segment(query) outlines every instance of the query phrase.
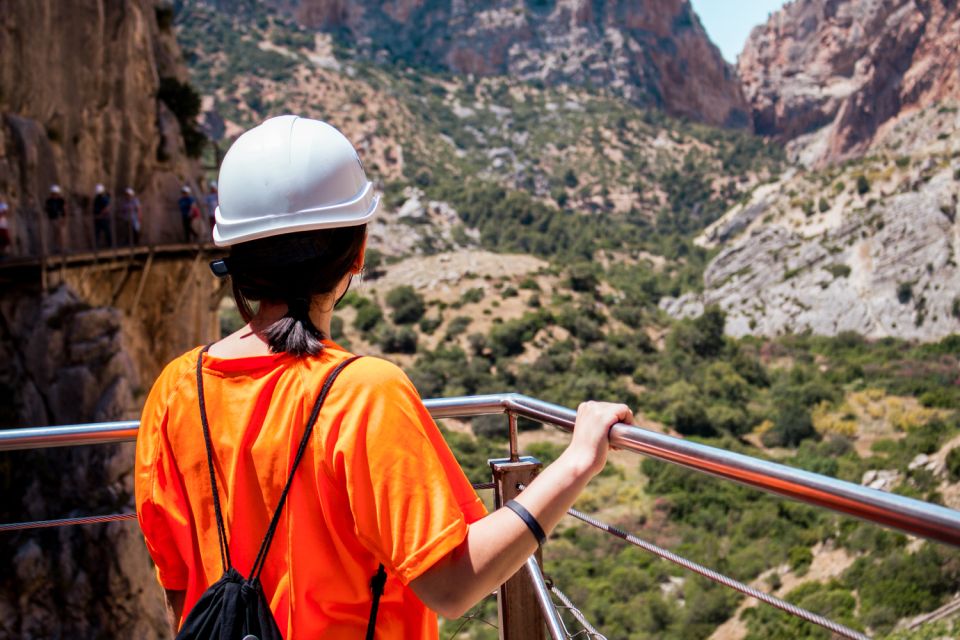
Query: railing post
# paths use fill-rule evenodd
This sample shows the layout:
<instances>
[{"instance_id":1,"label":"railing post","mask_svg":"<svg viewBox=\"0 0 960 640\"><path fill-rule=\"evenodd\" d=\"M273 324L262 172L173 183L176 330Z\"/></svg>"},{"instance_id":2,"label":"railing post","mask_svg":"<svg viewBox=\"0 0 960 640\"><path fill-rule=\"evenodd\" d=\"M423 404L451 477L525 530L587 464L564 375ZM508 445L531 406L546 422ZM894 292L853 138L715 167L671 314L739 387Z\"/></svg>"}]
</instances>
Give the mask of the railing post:
<instances>
[{"instance_id":1,"label":"railing post","mask_svg":"<svg viewBox=\"0 0 960 640\"><path fill-rule=\"evenodd\" d=\"M544 623L536 593L530 580L524 574L526 569L522 568L503 584L498 591L498 610L499 636L501 640L544 640ZM509 458L490 460L495 486L495 507L499 508L520 493L519 486L529 484L543 466L537 459L528 456L524 456L514 461ZM538 563L542 560L539 549L536 554Z\"/></svg>"}]
</instances>

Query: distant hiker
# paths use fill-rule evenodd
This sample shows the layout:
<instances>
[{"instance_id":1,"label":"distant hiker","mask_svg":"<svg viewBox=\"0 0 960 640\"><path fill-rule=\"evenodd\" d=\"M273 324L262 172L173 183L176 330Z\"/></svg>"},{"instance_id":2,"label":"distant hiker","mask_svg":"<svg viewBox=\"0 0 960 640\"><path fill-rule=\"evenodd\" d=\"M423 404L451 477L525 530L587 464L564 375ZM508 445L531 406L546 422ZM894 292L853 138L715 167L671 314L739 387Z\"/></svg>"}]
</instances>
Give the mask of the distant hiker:
<instances>
[{"instance_id":1,"label":"distant hiker","mask_svg":"<svg viewBox=\"0 0 960 640\"><path fill-rule=\"evenodd\" d=\"M9 207L5 201L0 200L0 259L4 259L7 255L8 250L11 244L11 239L9 229L8 211Z\"/></svg>"},{"instance_id":2,"label":"distant hiker","mask_svg":"<svg viewBox=\"0 0 960 640\"><path fill-rule=\"evenodd\" d=\"M215 212L218 206L219 202L217 183L215 180L210 183L210 190L204 198L209 224L210 233L212 234L215 223Z\"/></svg>"},{"instance_id":3,"label":"distant hiker","mask_svg":"<svg viewBox=\"0 0 960 640\"><path fill-rule=\"evenodd\" d=\"M106 246L110 247L114 246L111 200L103 184L98 183L95 187L95 195L93 201L94 235L94 241L95 247L99 248L100 235L105 235L106 239Z\"/></svg>"},{"instance_id":4,"label":"distant hiker","mask_svg":"<svg viewBox=\"0 0 960 640\"><path fill-rule=\"evenodd\" d=\"M126 226L129 232L128 239L130 244L135 245L139 244L141 228L141 207L139 199L136 196L133 187L126 187L124 194L124 198L120 206L120 215Z\"/></svg>"},{"instance_id":5,"label":"distant hiker","mask_svg":"<svg viewBox=\"0 0 960 640\"><path fill-rule=\"evenodd\" d=\"M53 240L52 244L56 245L56 250L59 254L64 252L65 237L65 219L66 215L65 202L59 185L53 184L50 188L50 192L45 204L45 210L51 225Z\"/></svg>"},{"instance_id":6,"label":"distant hiker","mask_svg":"<svg viewBox=\"0 0 960 640\"><path fill-rule=\"evenodd\" d=\"M180 212L185 242L189 243L198 239L199 235L194 227L200 220L200 211L196 199L191 196L192 191L189 186L184 185L181 189L181 196L178 201L178 207Z\"/></svg>"}]
</instances>

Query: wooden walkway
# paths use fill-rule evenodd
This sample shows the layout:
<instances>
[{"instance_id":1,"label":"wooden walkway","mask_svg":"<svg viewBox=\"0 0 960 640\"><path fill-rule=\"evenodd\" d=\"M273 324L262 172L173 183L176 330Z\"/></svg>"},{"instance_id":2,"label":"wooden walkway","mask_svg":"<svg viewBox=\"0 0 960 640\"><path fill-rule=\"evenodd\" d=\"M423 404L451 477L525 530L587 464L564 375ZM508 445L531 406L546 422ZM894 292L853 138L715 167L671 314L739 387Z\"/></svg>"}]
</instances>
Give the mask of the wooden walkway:
<instances>
[{"instance_id":1,"label":"wooden walkway","mask_svg":"<svg viewBox=\"0 0 960 640\"><path fill-rule=\"evenodd\" d=\"M131 267L149 269L149 265L155 261L172 260L182 260L186 258L202 259L203 256L214 257L226 254L226 250L218 247L211 243L174 243L170 244L120 247L93 251L88 250L58 255L19 257L8 257L0 259L0 286L18 285L39 285L45 289L47 285L48 274L60 271L79 268L99 267L103 269L127 269Z\"/></svg>"}]
</instances>

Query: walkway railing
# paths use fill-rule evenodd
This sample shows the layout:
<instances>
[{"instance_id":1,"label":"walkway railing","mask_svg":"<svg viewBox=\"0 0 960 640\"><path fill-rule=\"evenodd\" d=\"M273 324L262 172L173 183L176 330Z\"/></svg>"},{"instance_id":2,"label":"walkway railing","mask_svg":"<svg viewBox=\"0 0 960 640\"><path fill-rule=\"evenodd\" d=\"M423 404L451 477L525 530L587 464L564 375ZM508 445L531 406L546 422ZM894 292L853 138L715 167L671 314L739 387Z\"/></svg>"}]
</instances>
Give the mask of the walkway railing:
<instances>
[{"instance_id":1,"label":"walkway railing","mask_svg":"<svg viewBox=\"0 0 960 640\"><path fill-rule=\"evenodd\" d=\"M937 505L864 487L851 483L621 423L610 430L610 442L614 446L730 480L771 493L829 509L943 543L960 546L960 512ZM518 394L509 393L425 400L425 404L435 419L472 417L494 414L507 414L509 424L510 458L504 461L492 461L495 471L497 462L520 467L530 464L530 459L521 459L517 439L517 418L522 417L572 432L576 416L573 410ZM0 431L0 451L91 444L129 442L136 439L138 422L123 422L20 429ZM668 560L806 620L819 624L844 637L865 638L863 634L837 624L691 562L656 546L576 512L576 517ZM535 598L543 622L553 638L562 638L568 635L550 600L545 582L536 561L532 558L526 568L533 589L526 596ZM121 515L49 521L49 526L107 521L133 516ZM497 488L498 501L505 491L519 491L523 486L505 486L496 482L483 488ZM48 523L17 523L0 526L0 530L43 526ZM598 635L585 625L584 631L591 636ZM563 608L571 608L564 597ZM508 638L501 627L501 637Z\"/></svg>"}]
</instances>

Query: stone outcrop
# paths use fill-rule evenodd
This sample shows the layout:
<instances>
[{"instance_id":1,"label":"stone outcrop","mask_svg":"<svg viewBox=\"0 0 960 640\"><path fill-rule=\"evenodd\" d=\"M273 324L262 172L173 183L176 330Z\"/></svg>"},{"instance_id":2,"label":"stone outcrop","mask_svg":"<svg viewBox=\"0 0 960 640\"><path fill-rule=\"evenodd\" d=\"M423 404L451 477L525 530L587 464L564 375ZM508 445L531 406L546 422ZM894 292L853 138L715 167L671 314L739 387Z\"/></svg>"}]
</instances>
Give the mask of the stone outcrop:
<instances>
[{"instance_id":1,"label":"stone outcrop","mask_svg":"<svg viewBox=\"0 0 960 640\"><path fill-rule=\"evenodd\" d=\"M154 0L89 1L37 0L9 0L0 11L0 151L0 197L8 202L15 214L11 223L16 251L35 253L39 250L41 210L51 183L61 184L67 200L68 215L76 222L69 228L72 248L89 246L93 222L78 220L81 214L88 216L95 183L104 183L111 193L120 194L128 185L139 192L144 211L144 240L159 241L177 237L176 201L182 181L191 182L198 171L185 157L184 144L177 120L170 108L157 97L161 78L186 79L169 19L173 14Z\"/></svg>"},{"instance_id":2,"label":"stone outcrop","mask_svg":"<svg viewBox=\"0 0 960 640\"><path fill-rule=\"evenodd\" d=\"M756 132L789 140L807 135L800 157L814 165L858 156L878 141L901 114L960 96L960 15L954 0L795 0L771 16L767 23L754 29L737 63Z\"/></svg>"},{"instance_id":3,"label":"stone outcrop","mask_svg":"<svg viewBox=\"0 0 960 640\"><path fill-rule=\"evenodd\" d=\"M92 278L81 269L67 270L65 280L44 296L28 288L6 290L0 302L0 428L138 419L145 395L165 362L193 346L218 338L213 277L190 260L155 262L141 288L139 275L128 278L125 270L102 271ZM161 593L137 524L130 521L3 534L0 552L7 559L8 575L0 584L0 638L135 638L149 640L169 637ZM133 511L133 444L84 446L11 452L0 455L4 496L0 504L0 522L13 522Z\"/></svg>"},{"instance_id":4,"label":"stone outcrop","mask_svg":"<svg viewBox=\"0 0 960 640\"><path fill-rule=\"evenodd\" d=\"M672 114L718 125L748 127L748 112L736 76L707 36L688 0L618 0L602 3L585 0L502 0L480 3L427 0L395 0L388 2L328 0L300 0L296 11L302 23L310 27L347 32L356 49L377 58L438 67L465 74L502 75L550 84L567 83L607 88L637 104L661 108ZM287 7L291 2L275 0L273 5Z\"/></svg>"},{"instance_id":5,"label":"stone outcrop","mask_svg":"<svg viewBox=\"0 0 960 640\"><path fill-rule=\"evenodd\" d=\"M875 159L815 173L791 172L777 182L757 188L751 199L728 212L698 239L702 245L723 247L704 273L704 293L661 300L661 308L678 317L698 315L706 305L717 304L728 313L727 332L737 336L752 334L767 335L806 331L827 336L850 330L874 338L891 336L932 341L960 331L960 224L957 218L960 199L960 164L958 160L960 119L954 107L940 107L911 120L908 127L896 132L898 150L914 148L917 155Z\"/></svg>"}]
</instances>

